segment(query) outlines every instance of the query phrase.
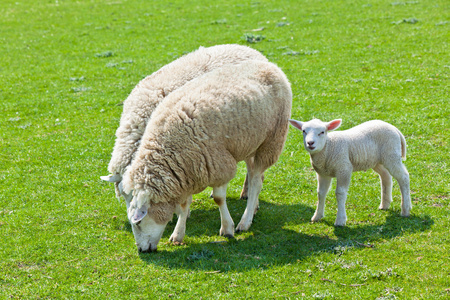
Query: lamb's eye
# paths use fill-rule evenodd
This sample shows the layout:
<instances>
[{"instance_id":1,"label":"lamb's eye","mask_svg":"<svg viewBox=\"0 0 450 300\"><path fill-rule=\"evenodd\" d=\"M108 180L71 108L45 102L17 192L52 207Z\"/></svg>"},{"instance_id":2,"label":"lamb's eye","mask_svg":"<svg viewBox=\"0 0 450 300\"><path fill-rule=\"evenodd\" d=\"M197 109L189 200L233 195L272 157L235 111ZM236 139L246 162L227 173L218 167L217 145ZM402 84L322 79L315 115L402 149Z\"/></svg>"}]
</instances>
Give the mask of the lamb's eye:
<instances>
[{"instance_id":1,"label":"lamb's eye","mask_svg":"<svg viewBox=\"0 0 450 300\"><path fill-rule=\"evenodd\" d=\"M305 130L301 131L305 134L306 134L306 131Z\"/></svg>"},{"instance_id":2,"label":"lamb's eye","mask_svg":"<svg viewBox=\"0 0 450 300\"><path fill-rule=\"evenodd\" d=\"M324 131L323 131L319 133L319 136L324 134Z\"/></svg>"}]
</instances>

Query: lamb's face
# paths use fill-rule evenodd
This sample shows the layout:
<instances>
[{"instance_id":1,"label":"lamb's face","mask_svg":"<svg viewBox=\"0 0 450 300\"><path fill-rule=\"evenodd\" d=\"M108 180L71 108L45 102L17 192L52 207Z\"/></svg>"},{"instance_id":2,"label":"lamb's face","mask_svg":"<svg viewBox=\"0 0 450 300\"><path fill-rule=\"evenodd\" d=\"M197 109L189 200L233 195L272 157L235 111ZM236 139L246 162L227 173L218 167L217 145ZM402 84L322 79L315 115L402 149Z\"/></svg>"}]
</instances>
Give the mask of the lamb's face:
<instances>
[{"instance_id":1,"label":"lamb's face","mask_svg":"<svg viewBox=\"0 0 450 300\"><path fill-rule=\"evenodd\" d=\"M327 132L335 129L339 127L341 123L341 119L337 119L326 123L318 119L314 119L310 121L306 122L297 121L297 120L290 119L289 122L296 128L303 132L303 140L305 149L311 154L317 153L323 150L327 141Z\"/></svg>"},{"instance_id":2,"label":"lamb's face","mask_svg":"<svg viewBox=\"0 0 450 300\"><path fill-rule=\"evenodd\" d=\"M327 135L327 129L326 124L319 120L313 120L308 122L304 122L301 129L303 133L303 138L304 146L307 151L312 154L319 152L322 150L326 143Z\"/></svg>"},{"instance_id":3,"label":"lamb's face","mask_svg":"<svg viewBox=\"0 0 450 300\"><path fill-rule=\"evenodd\" d=\"M133 198L127 211L128 213L128 218L130 222L138 250L143 253L153 252L157 250L157 246L162 236L167 224L172 218L175 211L175 206L168 203L152 203L147 200L142 200L142 198L139 194Z\"/></svg>"}]
</instances>

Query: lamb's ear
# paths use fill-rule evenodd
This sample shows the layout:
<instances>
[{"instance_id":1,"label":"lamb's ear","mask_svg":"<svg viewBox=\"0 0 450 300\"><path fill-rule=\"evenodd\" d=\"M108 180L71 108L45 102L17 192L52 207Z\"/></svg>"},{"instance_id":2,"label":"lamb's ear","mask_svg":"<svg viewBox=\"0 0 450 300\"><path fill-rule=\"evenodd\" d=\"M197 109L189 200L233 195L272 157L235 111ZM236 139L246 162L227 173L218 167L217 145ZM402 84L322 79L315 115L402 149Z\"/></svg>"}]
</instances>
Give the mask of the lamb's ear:
<instances>
[{"instance_id":1,"label":"lamb's ear","mask_svg":"<svg viewBox=\"0 0 450 300\"><path fill-rule=\"evenodd\" d=\"M119 182L123 179L122 178L119 174L113 174L115 175L101 176L100 177L101 179L105 181L113 183Z\"/></svg>"},{"instance_id":2,"label":"lamb's ear","mask_svg":"<svg viewBox=\"0 0 450 300\"><path fill-rule=\"evenodd\" d=\"M289 119L290 124L297 128L297 129L302 130L303 122L292 119Z\"/></svg>"},{"instance_id":3,"label":"lamb's ear","mask_svg":"<svg viewBox=\"0 0 450 300\"><path fill-rule=\"evenodd\" d=\"M337 129L341 125L342 121L341 119L337 119L332 121L331 121L326 124L327 130L330 131Z\"/></svg>"}]
</instances>

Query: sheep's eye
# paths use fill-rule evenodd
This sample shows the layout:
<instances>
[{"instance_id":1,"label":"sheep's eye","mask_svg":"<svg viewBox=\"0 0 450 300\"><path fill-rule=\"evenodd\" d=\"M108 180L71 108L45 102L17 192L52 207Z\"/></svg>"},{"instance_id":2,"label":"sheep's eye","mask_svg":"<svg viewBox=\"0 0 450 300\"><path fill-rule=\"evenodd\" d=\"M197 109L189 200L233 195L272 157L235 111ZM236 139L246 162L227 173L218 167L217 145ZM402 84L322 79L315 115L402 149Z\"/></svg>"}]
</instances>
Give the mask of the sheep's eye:
<instances>
[{"instance_id":1,"label":"sheep's eye","mask_svg":"<svg viewBox=\"0 0 450 300\"><path fill-rule=\"evenodd\" d=\"M306 131L305 130L301 131L305 134L306 134Z\"/></svg>"},{"instance_id":2,"label":"sheep's eye","mask_svg":"<svg viewBox=\"0 0 450 300\"><path fill-rule=\"evenodd\" d=\"M319 136L324 134L324 131L323 131L319 133Z\"/></svg>"}]
</instances>

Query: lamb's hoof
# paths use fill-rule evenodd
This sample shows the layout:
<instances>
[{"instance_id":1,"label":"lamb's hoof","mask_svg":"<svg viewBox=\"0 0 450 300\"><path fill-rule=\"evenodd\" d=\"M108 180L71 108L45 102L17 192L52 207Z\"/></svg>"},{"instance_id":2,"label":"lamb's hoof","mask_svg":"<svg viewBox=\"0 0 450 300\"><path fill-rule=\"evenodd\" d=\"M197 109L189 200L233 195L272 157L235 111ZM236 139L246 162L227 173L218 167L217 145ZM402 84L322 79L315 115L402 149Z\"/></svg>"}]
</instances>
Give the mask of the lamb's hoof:
<instances>
[{"instance_id":1,"label":"lamb's hoof","mask_svg":"<svg viewBox=\"0 0 450 300\"><path fill-rule=\"evenodd\" d=\"M313 223L320 222L318 221L322 220L323 216L318 216L314 215L311 219L311 222Z\"/></svg>"},{"instance_id":2,"label":"lamb's hoof","mask_svg":"<svg viewBox=\"0 0 450 300\"><path fill-rule=\"evenodd\" d=\"M343 221L336 221L334 224L335 227L342 227L346 226L346 221L341 222Z\"/></svg>"},{"instance_id":3,"label":"lamb's hoof","mask_svg":"<svg viewBox=\"0 0 450 300\"><path fill-rule=\"evenodd\" d=\"M388 210L390 206L391 205L380 205L378 208L378 209L383 210Z\"/></svg>"},{"instance_id":4,"label":"lamb's hoof","mask_svg":"<svg viewBox=\"0 0 450 300\"><path fill-rule=\"evenodd\" d=\"M401 216L407 218L405 217L410 217L410 213L409 212L407 213L401 213Z\"/></svg>"}]
</instances>

